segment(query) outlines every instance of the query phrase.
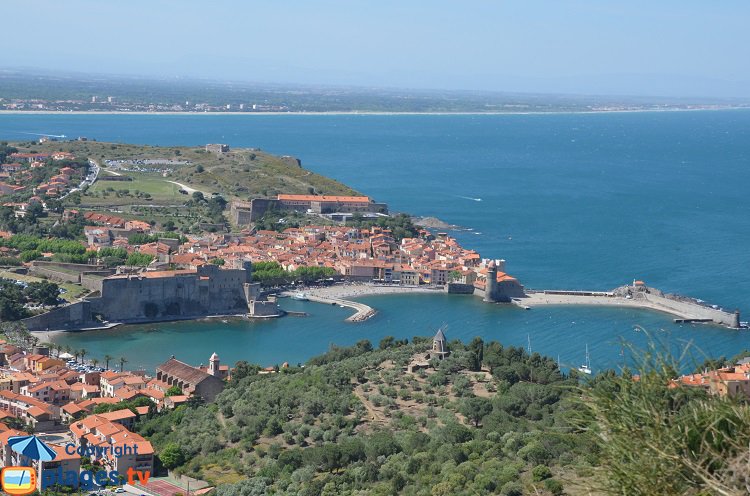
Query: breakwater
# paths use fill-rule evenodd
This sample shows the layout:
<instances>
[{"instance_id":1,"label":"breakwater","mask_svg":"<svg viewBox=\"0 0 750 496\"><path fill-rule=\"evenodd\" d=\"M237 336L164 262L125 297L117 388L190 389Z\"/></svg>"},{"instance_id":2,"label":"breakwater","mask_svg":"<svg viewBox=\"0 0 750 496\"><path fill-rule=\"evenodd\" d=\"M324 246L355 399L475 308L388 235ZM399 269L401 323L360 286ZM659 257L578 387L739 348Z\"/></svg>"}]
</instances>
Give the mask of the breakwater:
<instances>
[{"instance_id":1,"label":"breakwater","mask_svg":"<svg viewBox=\"0 0 750 496\"><path fill-rule=\"evenodd\" d=\"M730 312L715 305L711 305L693 298L678 295L666 294L655 288L651 288L644 285L627 285L608 291L527 290L525 296L521 298L514 298L513 303L521 307L530 308L542 305L600 305L620 307L649 309L666 313L675 317L675 322L693 322L712 323L730 328L741 328L740 311Z\"/></svg>"},{"instance_id":2,"label":"breakwater","mask_svg":"<svg viewBox=\"0 0 750 496\"><path fill-rule=\"evenodd\" d=\"M366 320L370 318L376 314L375 309L365 304L340 298L329 296L321 296L310 294L306 294L305 297L308 300L313 302L331 305L336 305L349 308L354 309L355 313L346 319L347 322L358 322ZM282 292L281 295L287 297L293 297L295 293L287 292Z\"/></svg>"}]
</instances>

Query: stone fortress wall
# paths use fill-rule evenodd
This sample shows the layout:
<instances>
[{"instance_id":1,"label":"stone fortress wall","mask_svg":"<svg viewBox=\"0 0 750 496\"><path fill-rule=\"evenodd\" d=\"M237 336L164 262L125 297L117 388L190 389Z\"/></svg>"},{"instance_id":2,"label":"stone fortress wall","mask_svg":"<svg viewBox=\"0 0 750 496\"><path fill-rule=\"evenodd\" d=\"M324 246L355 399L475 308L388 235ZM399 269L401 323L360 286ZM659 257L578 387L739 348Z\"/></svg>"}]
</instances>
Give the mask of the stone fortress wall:
<instances>
[{"instance_id":1,"label":"stone fortress wall","mask_svg":"<svg viewBox=\"0 0 750 496\"><path fill-rule=\"evenodd\" d=\"M124 323L140 323L188 319L216 315L249 315L259 317L279 316L280 312L275 302L266 301L260 291L260 285L252 282L252 268L249 262L241 269L223 269L210 264L199 267L196 271L180 271L146 272L139 274L115 275L101 280L101 297L88 299L24 320L25 324L33 331L52 329L78 329L103 325L102 321Z\"/></svg>"}]
</instances>

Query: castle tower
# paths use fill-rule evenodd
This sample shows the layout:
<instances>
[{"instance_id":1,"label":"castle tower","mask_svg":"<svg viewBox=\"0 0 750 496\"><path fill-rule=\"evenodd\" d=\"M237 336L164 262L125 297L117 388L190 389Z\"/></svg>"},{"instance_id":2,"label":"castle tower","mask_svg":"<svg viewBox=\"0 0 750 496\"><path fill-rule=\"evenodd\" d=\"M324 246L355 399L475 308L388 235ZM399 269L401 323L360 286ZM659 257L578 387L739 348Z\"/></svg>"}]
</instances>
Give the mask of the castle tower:
<instances>
[{"instance_id":1,"label":"castle tower","mask_svg":"<svg viewBox=\"0 0 750 496\"><path fill-rule=\"evenodd\" d=\"M446 338L443 332L443 330L441 327L436 334L433 339L432 349L430 354L437 357L441 360L449 355L450 351L448 350Z\"/></svg>"},{"instance_id":2,"label":"castle tower","mask_svg":"<svg viewBox=\"0 0 750 496\"><path fill-rule=\"evenodd\" d=\"M246 260L242 262L242 267L246 272L245 276L246 278L246 282L248 283L252 282L252 262L248 260Z\"/></svg>"},{"instance_id":3,"label":"castle tower","mask_svg":"<svg viewBox=\"0 0 750 496\"><path fill-rule=\"evenodd\" d=\"M209 362L208 373L213 376L220 377L220 360L217 354L214 352L211 356Z\"/></svg>"},{"instance_id":4,"label":"castle tower","mask_svg":"<svg viewBox=\"0 0 750 496\"><path fill-rule=\"evenodd\" d=\"M487 275L486 279L485 292L484 296L483 301L488 302L497 302L497 268L496 264L493 259L487 266Z\"/></svg>"}]
</instances>

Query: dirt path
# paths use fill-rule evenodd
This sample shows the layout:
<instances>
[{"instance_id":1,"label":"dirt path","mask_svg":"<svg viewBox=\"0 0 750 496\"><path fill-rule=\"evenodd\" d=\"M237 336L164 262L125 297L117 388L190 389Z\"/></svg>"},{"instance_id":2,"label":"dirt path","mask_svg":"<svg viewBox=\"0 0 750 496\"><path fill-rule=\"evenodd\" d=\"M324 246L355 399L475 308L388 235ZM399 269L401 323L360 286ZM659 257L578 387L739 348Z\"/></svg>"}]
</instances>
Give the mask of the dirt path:
<instances>
[{"instance_id":1,"label":"dirt path","mask_svg":"<svg viewBox=\"0 0 750 496\"><path fill-rule=\"evenodd\" d=\"M174 184L178 186L182 189L186 191L187 193L192 195L195 192L199 191L205 195L209 195L208 193L192 188L184 184L175 181L167 180L167 182Z\"/></svg>"},{"instance_id":2,"label":"dirt path","mask_svg":"<svg viewBox=\"0 0 750 496\"><path fill-rule=\"evenodd\" d=\"M371 407L370 403L364 396L363 392L358 387L353 390L354 394L357 398L365 407L368 412L369 417L368 420L370 422L377 422L383 424L387 423L387 418L382 413Z\"/></svg>"}]
</instances>

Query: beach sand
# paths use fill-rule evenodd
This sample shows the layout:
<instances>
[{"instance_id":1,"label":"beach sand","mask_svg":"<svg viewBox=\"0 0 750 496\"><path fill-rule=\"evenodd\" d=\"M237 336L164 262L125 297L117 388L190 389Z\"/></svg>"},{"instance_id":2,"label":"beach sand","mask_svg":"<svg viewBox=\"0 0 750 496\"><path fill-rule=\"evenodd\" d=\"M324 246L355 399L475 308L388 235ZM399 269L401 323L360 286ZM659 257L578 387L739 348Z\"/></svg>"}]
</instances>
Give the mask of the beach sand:
<instances>
[{"instance_id":1,"label":"beach sand","mask_svg":"<svg viewBox=\"0 0 750 496\"><path fill-rule=\"evenodd\" d=\"M366 296L397 294L420 293L441 294L443 290L432 287L392 286L368 284L352 284L348 285L338 285L319 288L313 288L302 290L306 294L323 298L336 299L341 299L354 298Z\"/></svg>"}]
</instances>

